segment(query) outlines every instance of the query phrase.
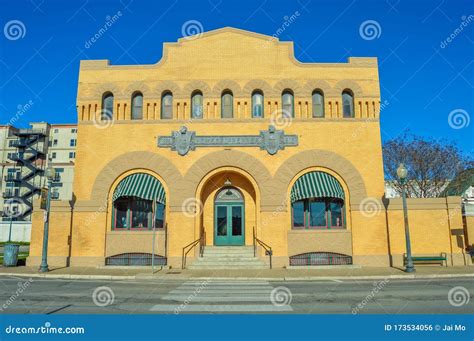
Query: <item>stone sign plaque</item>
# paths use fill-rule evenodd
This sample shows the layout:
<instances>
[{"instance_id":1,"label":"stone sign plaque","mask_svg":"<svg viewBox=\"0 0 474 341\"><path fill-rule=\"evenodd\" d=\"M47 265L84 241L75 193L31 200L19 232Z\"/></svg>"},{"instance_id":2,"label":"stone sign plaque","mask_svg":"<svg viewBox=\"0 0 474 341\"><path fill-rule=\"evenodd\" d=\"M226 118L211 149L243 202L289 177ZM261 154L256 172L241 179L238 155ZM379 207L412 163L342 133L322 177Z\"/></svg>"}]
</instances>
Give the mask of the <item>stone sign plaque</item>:
<instances>
[{"instance_id":1,"label":"stone sign plaque","mask_svg":"<svg viewBox=\"0 0 474 341\"><path fill-rule=\"evenodd\" d=\"M170 148L174 151L177 151L179 155L183 156L199 147L258 147L262 150L266 150L270 155L274 155L279 151L291 146L298 146L298 135L285 135L283 130L278 130L273 126L269 126L269 129L261 131L259 135L234 135L212 136L197 136L194 131L188 131L187 127L183 126L179 131L173 131L171 136L164 136L158 137L158 147L163 148Z\"/></svg>"}]
</instances>

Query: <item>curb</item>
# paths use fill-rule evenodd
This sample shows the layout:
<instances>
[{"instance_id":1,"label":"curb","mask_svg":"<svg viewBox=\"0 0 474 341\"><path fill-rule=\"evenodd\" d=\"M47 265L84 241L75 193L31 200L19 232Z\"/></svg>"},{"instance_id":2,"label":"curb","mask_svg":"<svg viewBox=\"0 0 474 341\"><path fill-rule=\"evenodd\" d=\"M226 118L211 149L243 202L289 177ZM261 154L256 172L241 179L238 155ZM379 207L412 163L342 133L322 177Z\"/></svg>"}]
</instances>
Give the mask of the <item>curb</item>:
<instances>
[{"instance_id":1,"label":"curb","mask_svg":"<svg viewBox=\"0 0 474 341\"><path fill-rule=\"evenodd\" d=\"M109 280L126 280L135 279L137 276L126 276L116 275L118 276L110 275L87 275L65 274L35 274L13 273L0 273L0 276L9 276L18 277L35 278L58 279L86 279Z\"/></svg>"},{"instance_id":2,"label":"curb","mask_svg":"<svg viewBox=\"0 0 474 341\"><path fill-rule=\"evenodd\" d=\"M451 278L465 278L474 277L474 273L472 274L453 274L431 275L391 275L385 276L381 275L365 276L313 276L291 277L270 277L272 278L264 277L191 277L188 279L199 280L207 280L210 278L213 280L252 280L281 281L345 281L368 280L398 279L428 279Z\"/></svg>"},{"instance_id":3,"label":"curb","mask_svg":"<svg viewBox=\"0 0 474 341\"><path fill-rule=\"evenodd\" d=\"M146 276L138 274L133 276L119 275L88 275L66 274L35 274L13 273L0 273L0 276L7 276L33 278L60 279L104 280L134 280L138 279L145 280L161 280L165 281L188 280L248 280L283 281L335 281L372 280L395 279L429 279L452 278L467 278L474 277L474 273L470 274L441 274L411 275L389 275L385 276L381 275L365 276L325 276L279 277L193 277L173 276L167 275L167 277L161 276Z\"/></svg>"}]
</instances>

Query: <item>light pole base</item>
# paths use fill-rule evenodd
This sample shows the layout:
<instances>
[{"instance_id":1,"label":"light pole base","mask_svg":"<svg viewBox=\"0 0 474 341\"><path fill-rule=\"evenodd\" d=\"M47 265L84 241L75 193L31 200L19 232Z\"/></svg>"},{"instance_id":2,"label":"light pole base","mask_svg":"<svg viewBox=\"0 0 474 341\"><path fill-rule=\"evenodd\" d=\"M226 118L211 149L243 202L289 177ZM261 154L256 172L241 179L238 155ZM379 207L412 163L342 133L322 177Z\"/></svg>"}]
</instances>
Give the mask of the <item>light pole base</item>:
<instances>
[{"instance_id":1,"label":"light pole base","mask_svg":"<svg viewBox=\"0 0 474 341\"><path fill-rule=\"evenodd\" d=\"M49 270L48 265L41 265L39 269L39 272L45 273L43 272L49 272Z\"/></svg>"},{"instance_id":2,"label":"light pole base","mask_svg":"<svg viewBox=\"0 0 474 341\"><path fill-rule=\"evenodd\" d=\"M406 274L407 273L411 273L416 272L415 268L412 266L411 267L407 266L405 269Z\"/></svg>"}]
</instances>

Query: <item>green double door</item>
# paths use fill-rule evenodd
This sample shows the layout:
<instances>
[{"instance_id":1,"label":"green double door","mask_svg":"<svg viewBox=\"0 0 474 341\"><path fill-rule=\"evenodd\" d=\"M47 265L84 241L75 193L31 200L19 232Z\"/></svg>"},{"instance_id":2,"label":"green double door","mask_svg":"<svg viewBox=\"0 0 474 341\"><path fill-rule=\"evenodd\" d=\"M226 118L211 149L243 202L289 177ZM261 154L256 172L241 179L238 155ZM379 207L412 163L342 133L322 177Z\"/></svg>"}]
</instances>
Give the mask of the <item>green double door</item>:
<instances>
[{"instance_id":1,"label":"green double door","mask_svg":"<svg viewBox=\"0 0 474 341\"><path fill-rule=\"evenodd\" d=\"M221 246L228 245L244 245L244 207L242 203L215 203L215 211L214 234L215 245Z\"/></svg>"}]
</instances>

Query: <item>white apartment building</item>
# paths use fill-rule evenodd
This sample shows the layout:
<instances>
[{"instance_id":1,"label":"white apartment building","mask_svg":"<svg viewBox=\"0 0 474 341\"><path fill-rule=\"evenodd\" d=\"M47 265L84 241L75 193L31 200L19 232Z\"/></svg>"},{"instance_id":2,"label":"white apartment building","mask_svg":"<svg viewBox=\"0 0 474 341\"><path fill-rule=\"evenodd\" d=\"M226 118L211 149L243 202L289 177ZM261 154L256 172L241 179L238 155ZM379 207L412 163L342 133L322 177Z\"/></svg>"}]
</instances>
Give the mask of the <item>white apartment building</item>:
<instances>
[{"instance_id":1,"label":"white apartment building","mask_svg":"<svg viewBox=\"0 0 474 341\"><path fill-rule=\"evenodd\" d=\"M50 163L56 170L59 177L53 182L52 195L52 200L72 200L72 186L74 170L75 150L77 134L77 124L49 124L45 122L33 122L28 129L21 129L6 125L0 125L0 163L1 167L0 190L2 197L0 201L0 209L3 221L9 221L11 216L15 216L14 220L30 220L31 202L41 194L35 189L46 186L47 181L42 173ZM15 212L19 197L27 205L21 208L29 213L21 216L7 212L11 210ZM32 144L25 147L25 143ZM27 165L28 159L32 163Z\"/></svg>"}]
</instances>

